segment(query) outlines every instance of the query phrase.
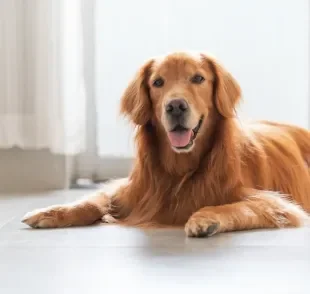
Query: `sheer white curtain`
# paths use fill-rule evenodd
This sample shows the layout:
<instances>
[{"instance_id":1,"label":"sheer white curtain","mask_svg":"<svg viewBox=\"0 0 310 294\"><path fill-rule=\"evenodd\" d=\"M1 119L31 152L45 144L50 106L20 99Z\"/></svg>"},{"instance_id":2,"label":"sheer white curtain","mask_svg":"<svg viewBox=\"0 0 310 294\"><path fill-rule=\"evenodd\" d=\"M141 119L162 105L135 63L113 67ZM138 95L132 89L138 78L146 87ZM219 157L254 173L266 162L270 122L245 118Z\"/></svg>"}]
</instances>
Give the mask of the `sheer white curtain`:
<instances>
[{"instance_id":1,"label":"sheer white curtain","mask_svg":"<svg viewBox=\"0 0 310 294\"><path fill-rule=\"evenodd\" d=\"M0 148L9 148L15 146L27 149L47 148L53 152L64 154L74 154L81 151L84 147L85 141L85 84L83 72L82 4L80 0L0 0Z\"/></svg>"}]
</instances>

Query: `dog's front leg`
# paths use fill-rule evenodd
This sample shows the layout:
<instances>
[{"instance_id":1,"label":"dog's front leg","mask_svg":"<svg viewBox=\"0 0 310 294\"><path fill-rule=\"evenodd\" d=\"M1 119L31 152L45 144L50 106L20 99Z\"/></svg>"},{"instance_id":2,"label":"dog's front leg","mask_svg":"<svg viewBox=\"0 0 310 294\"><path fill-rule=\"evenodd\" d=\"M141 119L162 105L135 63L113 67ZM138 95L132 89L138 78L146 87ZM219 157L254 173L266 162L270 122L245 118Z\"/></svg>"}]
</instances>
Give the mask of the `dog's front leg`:
<instances>
[{"instance_id":1,"label":"dog's front leg","mask_svg":"<svg viewBox=\"0 0 310 294\"><path fill-rule=\"evenodd\" d=\"M23 219L22 222L34 228L56 228L74 226L84 226L92 224L101 219L105 222L113 222L113 217L109 215L109 210L110 212L112 198L114 197L124 190L124 187L129 184L127 179L120 179L112 182L106 185L102 190L87 196L75 202L62 205L54 205L41 209L37 209L26 214Z\"/></svg>"},{"instance_id":2,"label":"dog's front leg","mask_svg":"<svg viewBox=\"0 0 310 294\"><path fill-rule=\"evenodd\" d=\"M297 227L302 225L310 217L299 206L285 199L281 194L273 192L256 190L250 190L245 193L244 200L231 204L219 206L211 206L202 208L191 216L185 226L185 231L188 237L208 237L220 232L244 230L263 228Z\"/></svg>"}]
</instances>

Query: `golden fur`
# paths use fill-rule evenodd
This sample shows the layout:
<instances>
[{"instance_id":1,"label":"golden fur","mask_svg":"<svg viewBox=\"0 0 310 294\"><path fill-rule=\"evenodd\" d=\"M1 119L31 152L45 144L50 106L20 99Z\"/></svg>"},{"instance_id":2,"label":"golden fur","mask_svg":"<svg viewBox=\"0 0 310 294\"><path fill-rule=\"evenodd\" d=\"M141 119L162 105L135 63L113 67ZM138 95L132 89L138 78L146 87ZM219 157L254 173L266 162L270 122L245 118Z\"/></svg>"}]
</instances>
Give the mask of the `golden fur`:
<instances>
[{"instance_id":1,"label":"golden fur","mask_svg":"<svg viewBox=\"0 0 310 294\"><path fill-rule=\"evenodd\" d=\"M201 237L210 236L219 232L258 228L295 227L302 225L308 216L306 212L310 212L310 179L309 175L310 145L310 131L294 126L268 122L260 122L245 126L239 123L235 116L235 108L241 96L240 87L230 73L212 57L202 54L174 53L162 58L153 59L145 63L130 83L122 98L121 110L138 128L136 137L137 155L134 167L128 179L117 184L108 192L102 192L73 204L55 206L27 214L23 221L33 227L58 227L90 224L101 218L109 222L113 221L130 225L185 226L186 235ZM185 98L189 106L189 114L186 121L188 127L192 129L203 116L202 124L191 148L181 151L171 146L167 135L170 125L164 110L168 102L177 97ZM191 83L190 78L198 72L206 79L200 84ZM159 76L166 82L162 88L153 87L153 83Z\"/></svg>"}]
</instances>

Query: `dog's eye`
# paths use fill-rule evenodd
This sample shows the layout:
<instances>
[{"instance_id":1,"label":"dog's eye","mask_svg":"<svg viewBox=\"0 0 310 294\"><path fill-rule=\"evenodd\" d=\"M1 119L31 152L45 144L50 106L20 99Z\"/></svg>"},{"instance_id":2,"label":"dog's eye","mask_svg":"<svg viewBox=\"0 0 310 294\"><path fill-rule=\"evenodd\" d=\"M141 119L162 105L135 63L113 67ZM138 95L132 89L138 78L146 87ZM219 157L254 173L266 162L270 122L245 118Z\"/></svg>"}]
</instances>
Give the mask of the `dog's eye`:
<instances>
[{"instance_id":1,"label":"dog's eye","mask_svg":"<svg viewBox=\"0 0 310 294\"><path fill-rule=\"evenodd\" d=\"M164 80L161 78L156 78L158 79L154 80L153 85L154 86L158 88L162 87L164 84Z\"/></svg>"},{"instance_id":2,"label":"dog's eye","mask_svg":"<svg viewBox=\"0 0 310 294\"><path fill-rule=\"evenodd\" d=\"M200 84L205 80L204 77L198 74L194 75L191 79L191 82L195 84Z\"/></svg>"}]
</instances>

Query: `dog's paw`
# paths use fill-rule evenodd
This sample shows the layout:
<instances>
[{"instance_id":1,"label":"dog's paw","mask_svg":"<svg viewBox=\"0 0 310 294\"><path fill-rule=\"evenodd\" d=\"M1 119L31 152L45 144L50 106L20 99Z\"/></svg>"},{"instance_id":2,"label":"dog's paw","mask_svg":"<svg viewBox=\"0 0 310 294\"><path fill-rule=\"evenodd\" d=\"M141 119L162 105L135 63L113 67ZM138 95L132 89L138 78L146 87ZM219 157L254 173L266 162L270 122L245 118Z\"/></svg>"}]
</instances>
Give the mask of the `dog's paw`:
<instances>
[{"instance_id":1,"label":"dog's paw","mask_svg":"<svg viewBox=\"0 0 310 294\"><path fill-rule=\"evenodd\" d=\"M105 214L101 219L102 222L105 223L116 223L116 219L112 216L109 214Z\"/></svg>"},{"instance_id":2,"label":"dog's paw","mask_svg":"<svg viewBox=\"0 0 310 294\"><path fill-rule=\"evenodd\" d=\"M29 212L23 217L22 222L33 228L54 228L67 226L64 221L66 212L67 212L67 207L63 206L52 206L45 208L41 209L37 209L33 211Z\"/></svg>"},{"instance_id":3,"label":"dog's paw","mask_svg":"<svg viewBox=\"0 0 310 294\"><path fill-rule=\"evenodd\" d=\"M210 219L203 217L196 217L195 215L191 216L185 226L185 232L188 237L198 237L200 238L213 236L215 234L219 232L220 227L220 223L216 220Z\"/></svg>"}]
</instances>

